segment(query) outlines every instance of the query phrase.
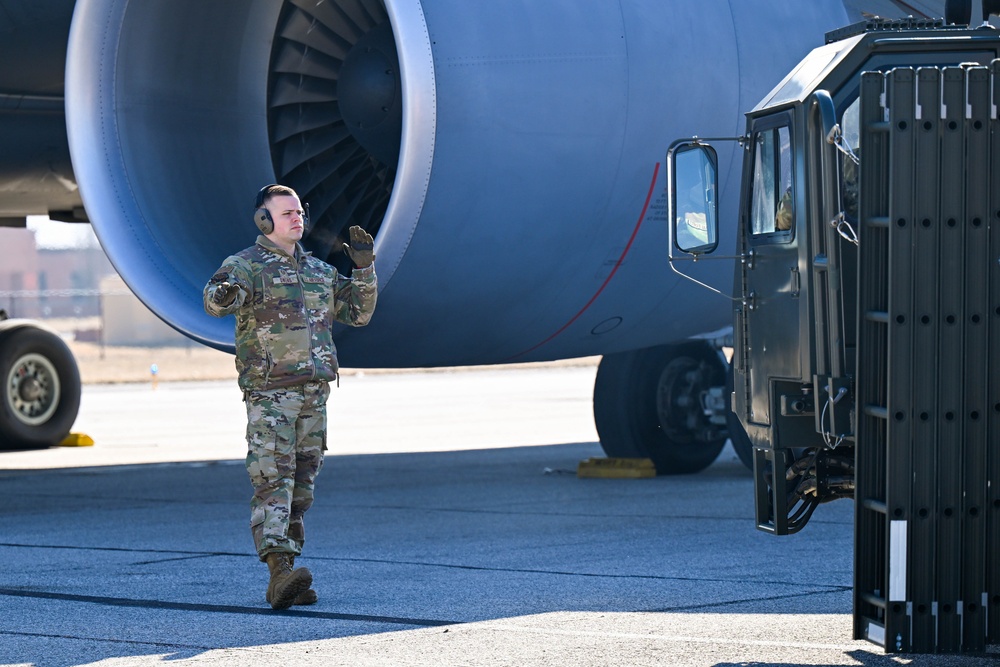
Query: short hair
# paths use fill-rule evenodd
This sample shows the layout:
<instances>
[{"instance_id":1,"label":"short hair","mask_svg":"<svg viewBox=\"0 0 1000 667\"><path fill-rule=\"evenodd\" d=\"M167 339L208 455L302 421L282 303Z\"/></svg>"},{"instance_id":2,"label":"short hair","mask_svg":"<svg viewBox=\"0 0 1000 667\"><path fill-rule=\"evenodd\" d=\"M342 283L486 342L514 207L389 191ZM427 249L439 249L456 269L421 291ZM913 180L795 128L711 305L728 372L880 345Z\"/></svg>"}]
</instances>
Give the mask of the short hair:
<instances>
[{"instance_id":1,"label":"short hair","mask_svg":"<svg viewBox=\"0 0 1000 667\"><path fill-rule=\"evenodd\" d=\"M275 196L293 196L298 197L297 193L290 187L278 184L269 184L260 189L255 200L254 209L258 209L264 206L271 199Z\"/></svg>"}]
</instances>

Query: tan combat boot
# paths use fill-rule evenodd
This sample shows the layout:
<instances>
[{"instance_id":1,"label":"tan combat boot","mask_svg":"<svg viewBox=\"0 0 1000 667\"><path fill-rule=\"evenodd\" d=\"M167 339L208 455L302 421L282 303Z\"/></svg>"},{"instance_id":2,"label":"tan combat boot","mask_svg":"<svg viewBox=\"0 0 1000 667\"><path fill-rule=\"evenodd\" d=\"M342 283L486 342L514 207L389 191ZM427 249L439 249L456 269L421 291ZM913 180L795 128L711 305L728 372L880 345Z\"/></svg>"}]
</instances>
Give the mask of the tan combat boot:
<instances>
[{"instance_id":1,"label":"tan combat boot","mask_svg":"<svg viewBox=\"0 0 1000 667\"><path fill-rule=\"evenodd\" d=\"M318 596L315 590L311 588L309 588L297 596L292 604L299 606L316 604L318 600ZM290 565L294 568L295 555L290 555Z\"/></svg>"},{"instance_id":2,"label":"tan combat boot","mask_svg":"<svg viewBox=\"0 0 1000 667\"><path fill-rule=\"evenodd\" d=\"M287 536L296 543L300 550L304 544L304 524L301 514L291 520L287 532ZM319 600L315 590L310 588L297 596L293 604L296 605L310 605L314 604ZM295 555L290 555L290 562L294 570Z\"/></svg>"},{"instance_id":3,"label":"tan combat boot","mask_svg":"<svg viewBox=\"0 0 1000 667\"><path fill-rule=\"evenodd\" d=\"M302 568L293 571L291 564L291 555L286 553L271 553L266 555L266 560L270 573L270 577L266 597L273 609L286 609L291 606L299 595L309 589L312 582L312 576L308 569Z\"/></svg>"},{"instance_id":4,"label":"tan combat boot","mask_svg":"<svg viewBox=\"0 0 1000 667\"><path fill-rule=\"evenodd\" d=\"M298 594L292 604L300 606L316 604L318 600L318 596L315 590L308 588L308 589ZM266 600L269 604L271 601L271 588L269 585L266 595ZM289 555L289 564L294 570L294 565L295 555Z\"/></svg>"}]
</instances>

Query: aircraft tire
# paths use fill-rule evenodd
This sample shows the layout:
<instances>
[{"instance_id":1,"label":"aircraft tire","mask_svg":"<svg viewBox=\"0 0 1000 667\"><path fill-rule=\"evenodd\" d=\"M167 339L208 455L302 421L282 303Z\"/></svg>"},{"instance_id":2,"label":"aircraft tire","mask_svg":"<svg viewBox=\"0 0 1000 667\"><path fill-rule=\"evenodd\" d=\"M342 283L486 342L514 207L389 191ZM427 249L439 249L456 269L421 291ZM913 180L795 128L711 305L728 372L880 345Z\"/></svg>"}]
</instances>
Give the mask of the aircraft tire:
<instances>
[{"instance_id":1,"label":"aircraft tire","mask_svg":"<svg viewBox=\"0 0 1000 667\"><path fill-rule=\"evenodd\" d=\"M69 348L55 332L32 324L9 321L0 330L0 380L4 383L0 398L0 448L14 449L52 446L62 441L69 433L78 414L81 395L81 385L78 367Z\"/></svg>"},{"instance_id":2,"label":"aircraft tire","mask_svg":"<svg viewBox=\"0 0 1000 667\"><path fill-rule=\"evenodd\" d=\"M627 417L632 413L633 390L631 378L635 371L635 358L638 352L628 352L603 356L599 365L595 382L593 401L595 424L603 450L608 457L619 458L646 458L648 455L646 450L632 434L632 425Z\"/></svg>"},{"instance_id":3,"label":"aircraft tire","mask_svg":"<svg viewBox=\"0 0 1000 667\"><path fill-rule=\"evenodd\" d=\"M709 387L725 385L725 364L707 343L693 342L679 345L662 346L604 356L598 369L594 393L595 424L605 453L610 457L653 459L658 474L690 474L704 469L715 460L725 443L725 435L709 424L701 409L698 392Z\"/></svg>"},{"instance_id":4,"label":"aircraft tire","mask_svg":"<svg viewBox=\"0 0 1000 667\"><path fill-rule=\"evenodd\" d=\"M730 408L726 413L727 426L729 431L729 438L735 452L740 460L749 470L753 471L753 448L752 443L737 415ZM727 372L726 400L729 404L734 388L734 372L731 365Z\"/></svg>"}]
</instances>

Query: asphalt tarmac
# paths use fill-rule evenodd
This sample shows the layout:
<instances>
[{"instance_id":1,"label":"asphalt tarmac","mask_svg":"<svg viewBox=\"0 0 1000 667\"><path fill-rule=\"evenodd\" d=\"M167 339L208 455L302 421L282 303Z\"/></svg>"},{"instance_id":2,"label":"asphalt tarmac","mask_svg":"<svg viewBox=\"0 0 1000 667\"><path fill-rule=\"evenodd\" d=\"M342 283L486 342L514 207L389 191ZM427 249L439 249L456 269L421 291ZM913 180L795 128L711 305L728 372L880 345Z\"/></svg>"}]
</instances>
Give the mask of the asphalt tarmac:
<instances>
[{"instance_id":1,"label":"asphalt tarmac","mask_svg":"<svg viewBox=\"0 0 1000 667\"><path fill-rule=\"evenodd\" d=\"M579 460L601 455L589 410L594 367L356 376L346 379L331 401L333 448L317 484L317 502L307 517L307 547L297 563L312 570L319 604L274 613L263 599L268 573L253 553L248 527L249 483L242 463L244 418L239 393L227 383L87 387L79 424L98 440L92 448L0 453L0 482L5 510L0 538L0 664L66 667L73 665L352 665L734 666L738 665L995 666L1000 656L886 656L877 645L851 639L852 503L844 500L821 507L802 534L778 539L753 529L750 476L729 448L701 475L634 480L579 479L574 473Z\"/></svg>"}]
</instances>

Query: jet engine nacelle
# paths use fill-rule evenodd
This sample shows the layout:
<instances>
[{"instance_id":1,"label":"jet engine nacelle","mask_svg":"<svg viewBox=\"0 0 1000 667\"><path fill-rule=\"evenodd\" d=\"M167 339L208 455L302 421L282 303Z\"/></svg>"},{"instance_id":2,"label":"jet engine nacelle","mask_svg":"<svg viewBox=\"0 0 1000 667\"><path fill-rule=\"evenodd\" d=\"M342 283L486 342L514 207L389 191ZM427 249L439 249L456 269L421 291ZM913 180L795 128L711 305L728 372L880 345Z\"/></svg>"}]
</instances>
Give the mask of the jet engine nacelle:
<instances>
[{"instance_id":1,"label":"jet engine nacelle","mask_svg":"<svg viewBox=\"0 0 1000 667\"><path fill-rule=\"evenodd\" d=\"M766 0L671 2L660 0L326 0L78 0L70 38L66 83L67 121L73 165L86 209L109 257L131 288L152 310L183 333L218 348L232 348L233 322L209 317L202 310L201 288L224 257L253 243L252 202L260 186L275 181L294 186L313 211L306 247L346 270L339 250L347 226L359 224L375 234L380 294L376 315L365 330L340 332L338 342L345 365L422 366L541 360L647 348L728 325L730 305L668 271L663 156L670 141L683 135L738 135L741 109L751 108L826 31L846 23L841 0L798 2ZM720 164L722 209L735 221L739 163L736 147ZM716 262L709 278L725 290L732 284L732 263Z\"/></svg>"}]
</instances>

